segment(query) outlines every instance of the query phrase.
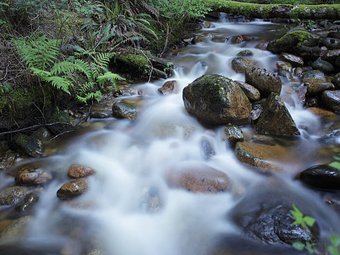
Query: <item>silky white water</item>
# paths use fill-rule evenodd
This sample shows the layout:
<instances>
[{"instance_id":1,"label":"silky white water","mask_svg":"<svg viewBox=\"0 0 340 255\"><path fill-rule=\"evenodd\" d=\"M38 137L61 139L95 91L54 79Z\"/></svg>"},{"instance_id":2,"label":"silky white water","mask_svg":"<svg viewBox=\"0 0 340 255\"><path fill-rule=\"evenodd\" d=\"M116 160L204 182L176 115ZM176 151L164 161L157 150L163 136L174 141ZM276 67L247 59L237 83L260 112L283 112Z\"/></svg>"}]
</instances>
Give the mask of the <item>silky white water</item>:
<instances>
[{"instance_id":1,"label":"silky white water","mask_svg":"<svg viewBox=\"0 0 340 255\"><path fill-rule=\"evenodd\" d=\"M65 254L83 254L83 247L87 245L101 251L104 255L206 255L217 237L223 234L241 232L227 218L228 212L246 192L259 182L267 178L248 169L239 163L230 147L223 139L223 128L207 130L185 111L181 93L161 97L156 91L166 80L136 85L136 91L143 90L144 104L136 121L117 120L113 119L104 123L104 127L71 140L63 151L47 159L49 167L57 178L43 193L27 235L32 242L47 242L52 239L71 240L70 252ZM254 54L254 58L265 68L274 72L277 57L270 52L254 48L257 42L279 29L279 26L260 21L241 23L230 22L223 16L221 22L212 22L211 27L200 30L199 35L204 35L202 41L184 48L173 58L176 68L174 75L168 80L177 80L180 91L191 82L204 74L217 73L236 80L244 80L244 75L235 73L231 67L231 61L240 50L250 49ZM212 194L202 194L192 193L185 190L169 188L164 178L167 172L177 167L197 164L210 166L227 174L232 183L231 192ZM97 174L89 178L89 191L74 202L62 203L56 197L57 189L67 180L65 170L74 162L94 168ZM287 105L299 127L306 125L311 125L315 128L309 132L317 133L320 125L319 120L296 103L295 105ZM305 194L306 201L315 201L316 209L329 213L319 198L309 194L305 189L287 179L290 185ZM257 39L239 44L231 44L227 39L232 35L247 34ZM208 140L215 154L208 158L201 146L202 139ZM214 42L214 36L225 37L226 41Z\"/></svg>"}]
</instances>

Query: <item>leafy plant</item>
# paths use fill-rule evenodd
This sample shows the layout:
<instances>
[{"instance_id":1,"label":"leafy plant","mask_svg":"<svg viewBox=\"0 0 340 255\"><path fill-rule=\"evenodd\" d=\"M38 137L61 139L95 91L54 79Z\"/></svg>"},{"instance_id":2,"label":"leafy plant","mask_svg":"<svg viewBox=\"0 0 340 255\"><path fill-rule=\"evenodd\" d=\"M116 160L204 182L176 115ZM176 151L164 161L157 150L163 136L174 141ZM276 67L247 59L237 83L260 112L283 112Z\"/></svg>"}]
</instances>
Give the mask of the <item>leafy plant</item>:
<instances>
[{"instance_id":1,"label":"leafy plant","mask_svg":"<svg viewBox=\"0 0 340 255\"><path fill-rule=\"evenodd\" d=\"M340 235L337 235L335 234L330 237L330 244L327 248L327 250L330 254L331 255L340 255Z\"/></svg>"},{"instance_id":2,"label":"leafy plant","mask_svg":"<svg viewBox=\"0 0 340 255\"><path fill-rule=\"evenodd\" d=\"M295 205L293 203L292 208L293 206L293 210L290 211L291 215L295 218L294 224L298 225L306 229L310 229L314 226L315 222L316 222L314 218L310 216L305 216L301 210ZM316 250L315 249L314 244L309 241L304 243L300 242L294 242L293 245L294 248L300 251L306 250L310 254L314 254Z\"/></svg>"},{"instance_id":3,"label":"leafy plant","mask_svg":"<svg viewBox=\"0 0 340 255\"><path fill-rule=\"evenodd\" d=\"M330 166L340 171L340 157L338 156L334 156L334 160L336 160L330 163L329 162L329 166Z\"/></svg>"},{"instance_id":4,"label":"leafy plant","mask_svg":"<svg viewBox=\"0 0 340 255\"><path fill-rule=\"evenodd\" d=\"M57 60L60 53L60 41L46 38L46 36L37 37L34 35L27 39L19 39L14 41L19 54L30 71L36 76L47 83L51 85L55 88L75 97L80 102L85 103L91 100L99 101L102 96L101 90L102 86L108 83L115 87L116 81L122 79L120 76L111 72L107 68L108 64L113 55L112 53L92 53L89 62L73 56L61 61Z\"/></svg>"}]
</instances>

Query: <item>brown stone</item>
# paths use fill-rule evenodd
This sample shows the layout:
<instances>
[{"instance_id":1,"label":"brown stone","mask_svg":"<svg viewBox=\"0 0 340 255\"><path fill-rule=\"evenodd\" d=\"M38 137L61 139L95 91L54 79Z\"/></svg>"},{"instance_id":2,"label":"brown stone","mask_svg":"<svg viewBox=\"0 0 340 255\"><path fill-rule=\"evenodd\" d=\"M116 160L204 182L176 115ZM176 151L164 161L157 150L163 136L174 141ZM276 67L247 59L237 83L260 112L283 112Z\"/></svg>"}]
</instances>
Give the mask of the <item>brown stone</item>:
<instances>
[{"instance_id":1,"label":"brown stone","mask_svg":"<svg viewBox=\"0 0 340 255\"><path fill-rule=\"evenodd\" d=\"M18 172L15 178L16 182L17 183L21 185L42 185L47 183L52 180L52 175L41 168L37 167L33 167L29 165L25 166L24 166L18 170Z\"/></svg>"},{"instance_id":2,"label":"brown stone","mask_svg":"<svg viewBox=\"0 0 340 255\"><path fill-rule=\"evenodd\" d=\"M247 41L251 41L252 39L251 37L244 35L236 35L238 36L233 36L231 39L231 43L236 44L237 44Z\"/></svg>"},{"instance_id":3,"label":"brown stone","mask_svg":"<svg viewBox=\"0 0 340 255\"><path fill-rule=\"evenodd\" d=\"M323 119L329 119L331 120L336 118L336 114L330 111L316 107L311 107L307 109L319 117Z\"/></svg>"},{"instance_id":4,"label":"brown stone","mask_svg":"<svg viewBox=\"0 0 340 255\"><path fill-rule=\"evenodd\" d=\"M78 179L72 180L62 185L60 189L57 191L57 195L59 199L64 200L66 200L74 198L79 196L86 192L88 188L88 183L86 179L80 178L82 179Z\"/></svg>"},{"instance_id":5,"label":"brown stone","mask_svg":"<svg viewBox=\"0 0 340 255\"><path fill-rule=\"evenodd\" d=\"M158 89L159 92L164 95L173 94L175 93L176 95L179 91L178 85L177 81L173 80L172 81L168 81L164 83L162 87Z\"/></svg>"},{"instance_id":6,"label":"brown stone","mask_svg":"<svg viewBox=\"0 0 340 255\"><path fill-rule=\"evenodd\" d=\"M67 173L70 178L74 178L75 179L87 177L95 174L95 170L89 167L84 166L79 164L72 164L69 168Z\"/></svg>"},{"instance_id":7,"label":"brown stone","mask_svg":"<svg viewBox=\"0 0 340 255\"><path fill-rule=\"evenodd\" d=\"M171 169L167 174L166 178L167 182L170 187L185 189L192 192L199 193L197 192L203 193L212 192L210 193L222 192L227 191L230 187L230 182L226 174L222 172L207 166L195 163L197 164L190 164L183 166L180 168Z\"/></svg>"},{"instance_id":8,"label":"brown stone","mask_svg":"<svg viewBox=\"0 0 340 255\"><path fill-rule=\"evenodd\" d=\"M232 64L232 68L235 72L240 73L245 73L245 70L248 68L257 67L261 65L256 61L256 60L248 58L242 57L237 57L233 59L231 63Z\"/></svg>"},{"instance_id":9,"label":"brown stone","mask_svg":"<svg viewBox=\"0 0 340 255\"><path fill-rule=\"evenodd\" d=\"M258 143L244 142L238 142L235 149L237 158L242 162L254 167L255 167L264 172L277 171L281 169L277 161L283 158L287 154L288 150L285 148L277 144L273 145L262 144Z\"/></svg>"}]
</instances>

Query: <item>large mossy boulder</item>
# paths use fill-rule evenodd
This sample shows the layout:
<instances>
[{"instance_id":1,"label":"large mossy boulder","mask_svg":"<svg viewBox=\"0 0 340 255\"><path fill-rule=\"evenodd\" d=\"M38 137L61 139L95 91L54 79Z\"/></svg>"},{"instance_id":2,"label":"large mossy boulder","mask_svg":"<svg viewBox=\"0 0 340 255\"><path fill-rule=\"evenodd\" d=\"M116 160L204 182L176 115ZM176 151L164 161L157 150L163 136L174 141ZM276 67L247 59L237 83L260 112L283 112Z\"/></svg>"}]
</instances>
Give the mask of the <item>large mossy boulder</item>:
<instances>
[{"instance_id":1,"label":"large mossy boulder","mask_svg":"<svg viewBox=\"0 0 340 255\"><path fill-rule=\"evenodd\" d=\"M296 28L289 31L280 38L269 43L267 49L275 53L280 53L284 52L293 53L296 51L296 46L301 43L305 42L310 45L313 41L317 40L314 35L305 30L301 28Z\"/></svg>"},{"instance_id":2,"label":"large mossy boulder","mask_svg":"<svg viewBox=\"0 0 340 255\"><path fill-rule=\"evenodd\" d=\"M213 74L215 75L205 75L199 78L183 89L183 98L185 107L188 112L189 113L194 116L202 123L206 125L216 125L233 124L235 125L248 123L251 111L251 104L249 100L238 84L229 78L219 75Z\"/></svg>"},{"instance_id":3,"label":"large mossy boulder","mask_svg":"<svg viewBox=\"0 0 340 255\"><path fill-rule=\"evenodd\" d=\"M258 134L277 136L292 137L300 135L300 133L294 121L284 103L279 95L272 93L267 99L263 106L263 111L257 120L254 125L256 130Z\"/></svg>"},{"instance_id":4,"label":"large mossy boulder","mask_svg":"<svg viewBox=\"0 0 340 255\"><path fill-rule=\"evenodd\" d=\"M136 53L125 53L117 54L112 64L113 69L120 73L124 74L130 78L136 80L148 80L149 78L156 79L163 78L167 78L170 74L173 68L173 64L162 59L156 58L152 56L146 52L138 52Z\"/></svg>"}]
</instances>

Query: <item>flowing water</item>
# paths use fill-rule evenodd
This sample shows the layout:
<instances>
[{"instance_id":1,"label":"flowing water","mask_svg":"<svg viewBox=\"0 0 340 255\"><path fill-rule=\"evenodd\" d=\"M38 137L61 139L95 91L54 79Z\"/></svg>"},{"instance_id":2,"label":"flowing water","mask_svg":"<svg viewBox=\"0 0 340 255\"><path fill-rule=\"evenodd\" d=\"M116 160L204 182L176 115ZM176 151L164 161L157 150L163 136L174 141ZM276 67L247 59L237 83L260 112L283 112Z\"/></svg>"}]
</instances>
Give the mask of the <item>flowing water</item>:
<instances>
[{"instance_id":1,"label":"flowing water","mask_svg":"<svg viewBox=\"0 0 340 255\"><path fill-rule=\"evenodd\" d=\"M314 216L326 230L325 236L331 231L340 232L340 224L335 213L313 192L302 187L298 182L293 180L296 173L320 159L315 157L321 145L319 141L321 122L315 115L303 109L296 95L285 86L282 94L293 117L304 135L297 141L290 142L290 156L282 164L285 171L275 178L261 175L247 168L237 160L231 148L223 139L223 128L207 130L185 111L181 93L165 96L159 95L157 90L166 80L160 80L155 82L136 85L136 91L143 91L143 106L136 121L108 119L104 121L92 120L95 127L81 135L68 139L66 145L55 154L41 161L56 177L43 193L36 210L28 232L22 242L29 246L46 247L63 246L63 254L84 254L84 250L97 247L106 255L187 255L192 254L199 255L210 254L218 240L223 240L224 246L218 254L280 254L276 252L262 253L263 247L259 245L241 249L247 242L240 231L228 218L228 214L245 194L260 191L258 195L264 197L281 192L293 197L311 209ZM194 45L189 45L173 55L172 60L176 65L175 75L168 80L176 80L181 90L192 81L204 74L217 73L236 80L244 80L244 75L235 73L231 67L231 61L240 50L249 49L254 53L254 57L262 66L271 71L275 71L275 63L279 58L268 51L254 48L259 42L275 38L283 26L262 21L244 22L231 21L222 14L220 22L212 22L208 28L204 28L197 33L197 38L202 38ZM164 178L170 169L198 164L208 166L226 173L232 182L231 192L213 194L193 193L185 190L169 188ZM94 168L97 172L95 176L90 177L89 191L74 202L60 202L56 197L57 190L67 179L65 170L73 163L80 163ZM254 38L250 41L232 45L226 38L244 34ZM202 141L208 141L215 152L214 155L207 156L202 146ZM248 127L243 127L246 135L251 136L254 132ZM278 191L268 188L272 182ZM9 180L3 179L0 186L5 185ZM136 94L132 99L141 97Z\"/></svg>"}]
</instances>

